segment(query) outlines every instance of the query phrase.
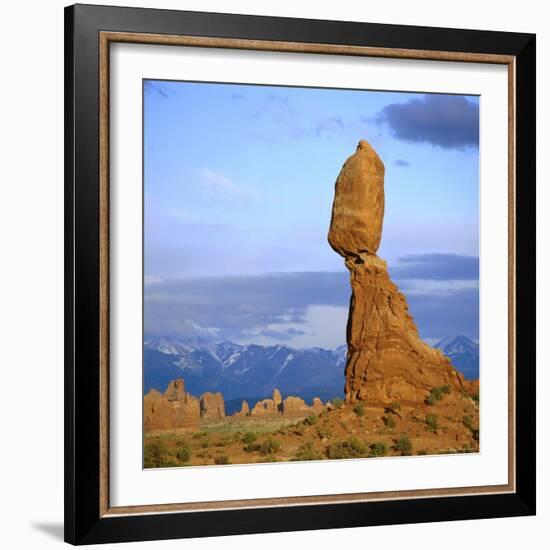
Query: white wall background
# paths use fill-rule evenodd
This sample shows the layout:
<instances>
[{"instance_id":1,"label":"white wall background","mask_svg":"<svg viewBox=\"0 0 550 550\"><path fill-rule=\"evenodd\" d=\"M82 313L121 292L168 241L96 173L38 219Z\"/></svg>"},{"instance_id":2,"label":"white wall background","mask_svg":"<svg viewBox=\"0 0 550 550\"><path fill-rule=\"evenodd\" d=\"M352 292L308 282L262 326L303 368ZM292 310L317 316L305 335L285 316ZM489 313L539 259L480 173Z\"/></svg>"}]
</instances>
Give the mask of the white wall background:
<instances>
[{"instance_id":1,"label":"white wall background","mask_svg":"<svg viewBox=\"0 0 550 550\"><path fill-rule=\"evenodd\" d=\"M62 545L63 496L63 310L63 8L66 2L29 0L2 5L0 112L1 189L0 208L0 311L2 359L0 482L0 538L3 548L48 548ZM249 0L125 1L101 1L108 4L359 21L528 32L537 33L538 61L538 294L538 489L538 517L248 536L193 540L185 543L188 549L212 549L223 543L225 549L314 547L320 549L360 546L419 549L436 544L447 549L480 548L491 545L506 550L526 545L544 547L550 534L550 478L547 470L550 399L545 398L548 381L544 366L550 362L548 347L544 345L550 324L543 314L549 306L550 250L548 239L550 216L543 219L550 205L550 193L547 186L550 112L545 98L550 97L550 19L543 1L535 0L488 2L469 0L447 4L432 0L377 2L319 2L282 0L263 2ZM177 548L181 541L138 543L145 548Z\"/></svg>"}]
</instances>

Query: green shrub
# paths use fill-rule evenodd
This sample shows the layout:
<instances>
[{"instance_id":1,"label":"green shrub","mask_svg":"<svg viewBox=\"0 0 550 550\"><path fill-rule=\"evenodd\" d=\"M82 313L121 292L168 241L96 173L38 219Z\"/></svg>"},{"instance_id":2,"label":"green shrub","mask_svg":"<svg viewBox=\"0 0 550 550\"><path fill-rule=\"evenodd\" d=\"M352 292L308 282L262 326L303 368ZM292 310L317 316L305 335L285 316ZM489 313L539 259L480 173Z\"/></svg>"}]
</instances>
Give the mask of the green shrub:
<instances>
[{"instance_id":1,"label":"green shrub","mask_svg":"<svg viewBox=\"0 0 550 550\"><path fill-rule=\"evenodd\" d=\"M242 436L242 441L243 443L248 445L255 442L257 438L257 434L253 432L247 432Z\"/></svg>"},{"instance_id":2,"label":"green shrub","mask_svg":"<svg viewBox=\"0 0 550 550\"><path fill-rule=\"evenodd\" d=\"M392 417L394 416L383 416L382 419L384 423L386 426L387 427L391 429L395 428L396 423L394 418Z\"/></svg>"},{"instance_id":3,"label":"green shrub","mask_svg":"<svg viewBox=\"0 0 550 550\"><path fill-rule=\"evenodd\" d=\"M314 448L312 442L307 442L300 446L297 451L296 454L292 460L295 461L300 461L323 460L323 455L319 451Z\"/></svg>"},{"instance_id":4,"label":"green shrub","mask_svg":"<svg viewBox=\"0 0 550 550\"><path fill-rule=\"evenodd\" d=\"M215 465L216 464L221 465L225 465L230 464L230 461L228 456L226 455L219 455L214 458Z\"/></svg>"},{"instance_id":5,"label":"green shrub","mask_svg":"<svg viewBox=\"0 0 550 550\"><path fill-rule=\"evenodd\" d=\"M425 404L431 406L435 405L436 401L435 397L431 394L425 399Z\"/></svg>"},{"instance_id":6,"label":"green shrub","mask_svg":"<svg viewBox=\"0 0 550 550\"><path fill-rule=\"evenodd\" d=\"M472 429L471 432L472 432L472 436L475 441L479 441L479 429Z\"/></svg>"},{"instance_id":7,"label":"green shrub","mask_svg":"<svg viewBox=\"0 0 550 550\"><path fill-rule=\"evenodd\" d=\"M472 430L472 420L471 416L467 415L465 415L462 420L464 426L469 429Z\"/></svg>"},{"instance_id":8,"label":"green shrub","mask_svg":"<svg viewBox=\"0 0 550 550\"><path fill-rule=\"evenodd\" d=\"M191 447L189 443L185 441L183 441L180 445L177 452L177 458L182 462L187 462L190 460L191 456Z\"/></svg>"},{"instance_id":9,"label":"green shrub","mask_svg":"<svg viewBox=\"0 0 550 550\"><path fill-rule=\"evenodd\" d=\"M317 434L320 439L327 439L331 437L332 435L332 431L327 427L318 427L317 430Z\"/></svg>"},{"instance_id":10,"label":"green shrub","mask_svg":"<svg viewBox=\"0 0 550 550\"><path fill-rule=\"evenodd\" d=\"M365 410L363 405L361 404L356 404L353 410L358 417L364 417L365 415Z\"/></svg>"},{"instance_id":11,"label":"green shrub","mask_svg":"<svg viewBox=\"0 0 550 550\"><path fill-rule=\"evenodd\" d=\"M411 454L413 448L412 443L409 437L404 435L400 437L395 446L395 450L401 453L402 456L407 456Z\"/></svg>"},{"instance_id":12,"label":"green shrub","mask_svg":"<svg viewBox=\"0 0 550 550\"><path fill-rule=\"evenodd\" d=\"M370 456L375 457L379 457L386 456L388 452L388 449L386 444L381 442L377 442L370 445Z\"/></svg>"},{"instance_id":13,"label":"green shrub","mask_svg":"<svg viewBox=\"0 0 550 550\"><path fill-rule=\"evenodd\" d=\"M438 429L438 419L437 415L433 414L427 414L425 420L426 425L432 429L434 431Z\"/></svg>"},{"instance_id":14,"label":"green shrub","mask_svg":"<svg viewBox=\"0 0 550 550\"><path fill-rule=\"evenodd\" d=\"M479 394L479 390L473 394L472 398L475 402L479 404L479 398L480 400Z\"/></svg>"},{"instance_id":15,"label":"green shrub","mask_svg":"<svg viewBox=\"0 0 550 550\"><path fill-rule=\"evenodd\" d=\"M445 385L440 387L441 392L448 395L451 393L451 387L449 385Z\"/></svg>"},{"instance_id":16,"label":"green shrub","mask_svg":"<svg viewBox=\"0 0 550 550\"><path fill-rule=\"evenodd\" d=\"M307 425L316 425L319 419L317 415L313 414L311 414L305 418L304 423Z\"/></svg>"},{"instance_id":17,"label":"green shrub","mask_svg":"<svg viewBox=\"0 0 550 550\"><path fill-rule=\"evenodd\" d=\"M338 398L334 398L331 402L334 408L339 409L343 408L344 402L342 399Z\"/></svg>"},{"instance_id":18,"label":"green shrub","mask_svg":"<svg viewBox=\"0 0 550 550\"><path fill-rule=\"evenodd\" d=\"M149 444L145 445L144 452L144 468L158 468L162 466L163 462L163 458L165 451L164 445L160 442L156 441Z\"/></svg>"},{"instance_id":19,"label":"green shrub","mask_svg":"<svg viewBox=\"0 0 550 550\"><path fill-rule=\"evenodd\" d=\"M395 413L401 409L401 404L398 402L395 401L391 403L390 404L387 408L389 411Z\"/></svg>"},{"instance_id":20,"label":"green shrub","mask_svg":"<svg viewBox=\"0 0 550 550\"><path fill-rule=\"evenodd\" d=\"M275 454L277 452L281 449L281 443L277 440L270 437L259 445L257 450L264 456Z\"/></svg>"},{"instance_id":21,"label":"green shrub","mask_svg":"<svg viewBox=\"0 0 550 550\"><path fill-rule=\"evenodd\" d=\"M327 449L327 456L331 459L339 459L358 458L368 456L369 449L367 445L354 436L347 439L348 440L332 443Z\"/></svg>"}]
</instances>

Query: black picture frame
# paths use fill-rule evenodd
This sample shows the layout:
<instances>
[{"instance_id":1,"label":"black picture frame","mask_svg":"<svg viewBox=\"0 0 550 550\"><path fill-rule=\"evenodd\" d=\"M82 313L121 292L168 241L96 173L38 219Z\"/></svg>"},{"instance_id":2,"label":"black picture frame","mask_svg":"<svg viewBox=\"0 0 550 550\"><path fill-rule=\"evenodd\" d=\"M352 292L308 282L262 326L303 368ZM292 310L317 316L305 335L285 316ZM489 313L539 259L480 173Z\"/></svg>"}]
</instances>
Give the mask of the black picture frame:
<instances>
[{"instance_id":1,"label":"black picture frame","mask_svg":"<svg viewBox=\"0 0 550 550\"><path fill-rule=\"evenodd\" d=\"M531 34L347 22L84 5L76 5L65 8L65 541L74 544L119 542L378 525L534 515L536 509L535 454L535 138L536 134L535 89L536 36ZM361 502L128 515L101 515L100 510L100 408L99 341L100 337L99 146L99 35L101 31L197 36L374 47L379 48L509 55L515 57L515 148L516 182L515 203L516 278L515 295L516 339L515 423L516 431L515 464L516 491L509 493Z\"/></svg>"}]
</instances>

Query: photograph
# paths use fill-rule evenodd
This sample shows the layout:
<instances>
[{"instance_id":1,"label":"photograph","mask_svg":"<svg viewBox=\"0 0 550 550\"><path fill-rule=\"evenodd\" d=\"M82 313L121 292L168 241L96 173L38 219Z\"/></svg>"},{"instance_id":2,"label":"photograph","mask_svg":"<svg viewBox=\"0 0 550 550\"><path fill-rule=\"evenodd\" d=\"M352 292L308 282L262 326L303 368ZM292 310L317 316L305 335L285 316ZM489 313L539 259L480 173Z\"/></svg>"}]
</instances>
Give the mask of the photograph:
<instances>
[{"instance_id":1,"label":"photograph","mask_svg":"<svg viewBox=\"0 0 550 550\"><path fill-rule=\"evenodd\" d=\"M480 209L479 96L421 92L150 79L142 79L143 139L143 468L213 467L244 464L355 459L374 460L401 457L422 461L422 456L480 453L483 431L479 420L480 384L479 213Z\"/></svg>"}]
</instances>

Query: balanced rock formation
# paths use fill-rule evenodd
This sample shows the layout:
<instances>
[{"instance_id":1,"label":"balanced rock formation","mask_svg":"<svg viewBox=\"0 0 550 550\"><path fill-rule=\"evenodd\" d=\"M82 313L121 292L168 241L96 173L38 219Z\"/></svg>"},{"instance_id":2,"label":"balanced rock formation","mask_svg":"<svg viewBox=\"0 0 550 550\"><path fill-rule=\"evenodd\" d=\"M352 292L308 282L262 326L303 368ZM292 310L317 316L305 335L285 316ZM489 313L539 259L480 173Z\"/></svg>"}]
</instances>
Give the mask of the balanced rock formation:
<instances>
[{"instance_id":1,"label":"balanced rock formation","mask_svg":"<svg viewBox=\"0 0 550 550\"><path fill-rule=\"evenodd\" d=\"M345 393L347 402L368 401L387 403L396 400L422 402L433 387L448 385L457 389L462 388L464 380L444 355L421 340L404 296L390 279L385 261L376 255L381 240L384 211L384 164L367 141L361 140L354 155L347 159L337 179L328 240L333 249L345 258L345 266L349 269L352 293L347 328L348 351L345 373Z\"/></svg>"},{"instance_id":2,"label":"balanced rock formation","mask_svg":"<svg viewBox=\"0 0 550 550\"><path fill-rule=\"evenodd\" d=\"M185 392L185 388L183 379L178 379L170 382L164 394L153 389L144 396L144 426L145 430L163 429L172 429L182 427L196 427L200 419L200 401L190 394Z\"/></svg>"},{"instance_id":3,"label":"balanced rock formation","mask_svg":"<svg viewBox=\"0 0 550 550\"><path fill-rule=\"evenodd\" d=\"M225 405L223 395L219 392L215 393L207 392L200 396L200 414L202 419L220 419L225 418Z\"/></svg>"}]
</instances>

